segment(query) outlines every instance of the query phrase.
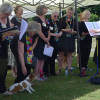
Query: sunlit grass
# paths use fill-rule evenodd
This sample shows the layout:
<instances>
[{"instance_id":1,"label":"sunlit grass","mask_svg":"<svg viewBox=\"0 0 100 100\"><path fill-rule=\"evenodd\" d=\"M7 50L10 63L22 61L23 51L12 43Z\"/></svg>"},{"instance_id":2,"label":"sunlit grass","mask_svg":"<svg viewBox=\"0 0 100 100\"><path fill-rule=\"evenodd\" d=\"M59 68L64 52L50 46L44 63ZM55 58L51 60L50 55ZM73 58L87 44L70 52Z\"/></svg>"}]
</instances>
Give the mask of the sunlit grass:
<instances>
[{"instance_id":1,"label":"sunlit grass","mask_svg":"<svg viewBox=\"0 0 100 100\"><path fill-rule=\"evenodd\" d=\"M89 78L96 72L96 65L92 62L92 58L90 58L89 63L89 68L91 68L94 70L90 72L90 71L88 72L89 76L87 77L81 78L77 75L79 72L79 71L78 67L75 67L75 69L72 74L71 74L67 76L65 76L64 68L61 74L57 76L55 76L49 77L49 79L43 82L34 81L34 85L33 88L37 91L32 93L34 94L30 94L26 92L17 93L17 94L10 96L6 96L0 95L0 100L100 100L100 86L98 85L93 85L88 82ZM9 87L12 83L13 85L14 79L15 78L12 78L11 70L10 72L9 70L7 77L7 79L6 84L7 82L7 87ZM73 66L76 66L76 57L74 57L73 62Z\"/></svg>"}]
</instances>

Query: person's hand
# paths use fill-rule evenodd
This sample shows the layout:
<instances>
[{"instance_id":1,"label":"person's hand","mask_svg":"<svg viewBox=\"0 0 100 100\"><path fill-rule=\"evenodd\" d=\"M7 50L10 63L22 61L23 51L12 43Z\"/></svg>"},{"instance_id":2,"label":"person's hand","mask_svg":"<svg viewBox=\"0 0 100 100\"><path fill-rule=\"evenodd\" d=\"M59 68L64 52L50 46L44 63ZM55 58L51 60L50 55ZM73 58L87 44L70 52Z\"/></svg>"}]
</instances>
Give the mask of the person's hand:
<instances>
[{"instance_id":1,"label":"person's hand","mask_svg":"<svg viewBox=\"0 0 100 100\"><path fill-rule=\"evenodd\" d=\"M47 44L47 48L51 47L50 46L50 44L51 43Z\"/></svg>"},{"instance_id":2,"label":"person's hand","mask_svg":"<svg viewBox=\"0 0 100 100\"><path fill-rule=\"evenodd\" d=\"M71 34L77 34L77 31L72 30Z\"/></svg>"},{"instance_id":3,"label":"person's hand","mask_svg":"<svg viewBox=\"0 0 100 100\"><path fill-rule=\"evenodd\" d=\"M63 32L61 31L60 33L56 35L56 38L58 38L62 36Z\"/></svg>"},{"instance_id":4,"label":"person's hand","mask_svg":"<svg viewBox=\"0 0 100 100\"><path fill-rule=\"evenodd\" d=\"M89 34L88 32L82 32L82 36L85 36Z\"/></svg>"},{"instance_id":5,"label":"person's hand","mask_svg":"<svg viewBox=\"0 0 100 100\"><path fill-rule=\"evenodd\" d=\"M98 32L97 30L93 29L88 32L93 33L94 33L94 34Z\"/></svg>"},{"instance_id":6,"label":"person's hand","mask_svg":"<svg viewBox=\"0 0 100 100\"><path fill-rule=\"evenodd\" d=\"M22 66L22 71L24 75L27 75L27 71L26 66Z\"/></svg>"},{"instance_id":7,"label":"person's hand","mask_svg":"<svg viewBox=\"0 0 100 100\"><path fill-rule=\"evenodd\" d=\"M59 34L60 38L61 37L63 33L62 30Z\"/></svg>"},{"instance_id":8,"label":"person's hand","mask_svg":"<svg viewBox=\"0 0 100 100\"><path fill-rule=\"evenodd\" d=\"M45 42L49 45L51 44L49 43L50 37L46 38L45 37Z\"/></svg>"},{"instance_id":9,"label":"person's hand","mask_svg":"<svg viewBox=\"0 0 100 100\"><path fill-rule=\"evenodd\" d=\"M62 29L63 32L67 32L71 33L73 31L70 29Z\"/></svg>"},{"instance_id":10,"label":"person's hand","mask_svg":"<svg viewBox=\"0 0 100 100\"><path fill-rule=\"evenodd\" d=\"M48 36L51 36L52 35L49 29L48 34Z\"/></svg>"}]
</instances>

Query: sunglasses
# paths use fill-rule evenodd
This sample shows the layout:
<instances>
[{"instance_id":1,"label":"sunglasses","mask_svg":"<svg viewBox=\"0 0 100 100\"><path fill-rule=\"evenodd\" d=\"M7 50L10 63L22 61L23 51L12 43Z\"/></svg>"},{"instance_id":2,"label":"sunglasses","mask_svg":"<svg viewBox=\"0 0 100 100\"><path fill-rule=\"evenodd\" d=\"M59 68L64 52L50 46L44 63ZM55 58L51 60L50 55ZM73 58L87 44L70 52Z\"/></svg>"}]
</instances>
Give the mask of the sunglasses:
<instances>
[{"instance_id":1,"label":"sunglasses","mask_svg":"<svg viewBox=\"0 0 100 100\"><path fill-rule=\"evenodd\" d=\"M58 16L56 15L53 16L56 18L58 18Z\"/></svg>"}]
</instances>

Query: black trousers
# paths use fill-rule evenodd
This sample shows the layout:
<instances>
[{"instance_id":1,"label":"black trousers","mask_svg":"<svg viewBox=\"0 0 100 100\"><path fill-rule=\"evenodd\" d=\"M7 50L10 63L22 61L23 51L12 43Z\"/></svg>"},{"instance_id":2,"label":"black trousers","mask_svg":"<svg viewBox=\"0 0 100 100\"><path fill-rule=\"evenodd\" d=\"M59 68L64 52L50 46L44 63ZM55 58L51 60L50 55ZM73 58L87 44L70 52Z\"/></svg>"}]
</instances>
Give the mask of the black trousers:
<instances>
[{"instance_id":1,"label":"black trousers","mask_svg":"<svg viewBox=\"0 0 100 100\"><path fill-rule=\"evenodd\" d=\"M83 67L87 68L89 58L90 54L92 41L88 42L84 41L80 41L80 45L79 48L80 46L79 59L79 63L80 69Z\"/></svg>"},{"instance_id":2,"label":"black trousers","mask_svg":"<svg viewBox=\"0 0 100 100\"><path fill-rule=\"evenodd\" d=\"M7 61L8 63L7 59L0 59L0 93L2 93L6 91L5 80L6 82L7 69Z\"/></svg>"},{"instance_id":3,"label":"black trousers","mask_svg":"<svg viewBox=\"0 0 100 100\"><path fill-rule=\"evenodd\" d=\"M56 50L58 49L54 46L53 45L54 49L52 57L48 57L45 61L43 69L44 74L48 76L49 75L56 75L55 70L55 60L57 57L58 50Z\"/></svg>"},{"instance_id":4,"label":"black trousers","mask_svg":"<svg viewBox=\"0 0 100 100\"><path fill-rule=\"evenodd\" d=\"M45 61L43 69L44 74L48 76L49 75L55 75L55 59L49 58Z\"/></svg>"},{"instance_id":5,"label":"black trousers","mask_svg":"<svg viewBox=\"0 0 100 100\"><path fill-rule=\"evenodd\" d=\"M98 62L100 68L100 37L98 40ZM96 46L94 54L93 60L95 63L96 65L97 63L97 46Z\"/></svg>"}]
</instances>

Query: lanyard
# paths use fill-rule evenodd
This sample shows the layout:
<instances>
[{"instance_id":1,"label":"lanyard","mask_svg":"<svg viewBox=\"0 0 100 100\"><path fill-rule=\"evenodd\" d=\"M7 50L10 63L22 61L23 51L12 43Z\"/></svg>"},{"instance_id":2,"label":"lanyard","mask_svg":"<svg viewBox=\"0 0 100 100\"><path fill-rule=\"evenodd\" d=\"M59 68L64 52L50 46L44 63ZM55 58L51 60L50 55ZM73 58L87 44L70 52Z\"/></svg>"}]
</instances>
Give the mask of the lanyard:
<instances>
[{"instance_id":1,"label":"lanyard","mask_svg":"<svg viewBox=\"0 0 100 100\"><path fill-rule=\"evenodd\" d=\"M71 26L72 19L71 17L69 22L68 20L67 22L68 18L66 15L66 28L68 29L72 29Z\"/></svg>"},{"instance_id":2,"label":"lanyard","mask_svg":"<svg viewBox=\"0 0 100 100\"><path fill-rule=\"evenodd\" d=\"M32 64L32 58L33 54L32 49L32 38L30 38L30 37L26 35L26 39L27 51L27 62L28 64Z\"/></svg>"}]
</instances>

